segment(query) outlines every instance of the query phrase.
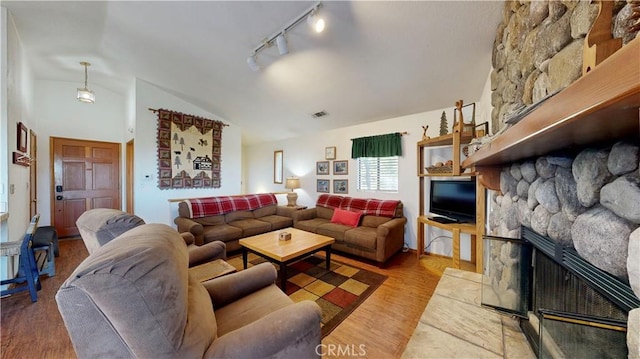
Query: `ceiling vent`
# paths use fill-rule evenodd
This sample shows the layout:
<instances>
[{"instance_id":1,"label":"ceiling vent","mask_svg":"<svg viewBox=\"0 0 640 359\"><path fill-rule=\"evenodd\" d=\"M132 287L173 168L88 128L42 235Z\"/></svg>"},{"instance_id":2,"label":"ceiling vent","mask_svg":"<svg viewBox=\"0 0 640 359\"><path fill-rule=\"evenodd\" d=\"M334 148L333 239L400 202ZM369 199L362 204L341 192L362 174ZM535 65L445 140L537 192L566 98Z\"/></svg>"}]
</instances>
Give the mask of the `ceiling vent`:
<instances>
[{"instance_id":1,"label":"ceiling vent","mask_svg":"<svg viewBox=\"0 0 640 359\"><path fill-rule=\"evenodd\" d=\"M328 114L327 112L323 110L324 111L319 111L311 114L312 117L315 118L319 118L323 117L328 116Z\"/></svg>"}]
</instances>

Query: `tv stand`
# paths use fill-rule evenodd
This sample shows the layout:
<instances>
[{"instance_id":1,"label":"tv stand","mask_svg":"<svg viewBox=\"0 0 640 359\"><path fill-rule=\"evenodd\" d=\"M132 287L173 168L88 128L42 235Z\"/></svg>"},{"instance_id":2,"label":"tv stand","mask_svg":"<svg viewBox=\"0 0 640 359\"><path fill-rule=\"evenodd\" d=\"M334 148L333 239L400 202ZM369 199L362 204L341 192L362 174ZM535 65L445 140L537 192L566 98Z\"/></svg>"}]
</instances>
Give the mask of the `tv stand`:
<instances>
[{"instance_id":1,"label":"tv stand","mask_svg":"<svg viewBox=\"0 0 640 359\"><path fill-rule=\"evenodd\" d=\"M445 217L439 217L435 216L437 217L431 217L430 220L440 223L445 224L455 223L459 223L462 222L458 220L453 218Z\"/></svg>"},{"instance_id":2,"label":"tv stand","mask_svg":"<svg viewBox=\"0 0 640 359\"><path fill-rule=\"evenodd\" d=\"M460 234L463 233L469 234L471 239L471 262L475 262L477 265L477 255L482 255L482 253L477 253L476 241L477 227L475 223L441 223L433 219L426 216L418 216L418 243L417 254L419 259L422 254L424 254L425 238L425 229L424 225L432 226L452 232L452 243L453 253L452 257L453 263L453 267L459 269L460 267Z\"/></svg>"}]
</instances>

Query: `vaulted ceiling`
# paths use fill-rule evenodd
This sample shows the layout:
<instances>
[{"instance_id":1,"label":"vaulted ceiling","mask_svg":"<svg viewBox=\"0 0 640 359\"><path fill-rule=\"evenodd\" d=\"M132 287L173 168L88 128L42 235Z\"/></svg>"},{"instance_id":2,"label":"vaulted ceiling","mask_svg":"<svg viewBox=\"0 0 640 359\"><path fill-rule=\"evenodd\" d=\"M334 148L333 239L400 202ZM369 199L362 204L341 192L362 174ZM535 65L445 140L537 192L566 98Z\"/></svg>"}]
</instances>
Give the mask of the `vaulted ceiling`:
<instances>
[{"instance_id":1,"label":"vaulted ceiling","mask_svg":"<svg viewBox=\"0 0 640 359\"><path fill-rule=\"evenodd\" d=\"M257 58L262 70L254 72L247 65L246 58L260 43L312 7L317 2L281 1L108 1L2 1L14 20L27 57L37 78L82 83L84 76L80 61L89 61L89 87L95 83L125 96L135 77L151 83L243 128L243 141L247 144L284 138L453 106L456 99L478 100L490 69L492 46L504 5L503 1L325 1L318 12L326 21L326 30L318 35L303 23L286 34L290 54L280 56L275 46L260 52ZM314 119L310 114L324 110L330 115Z\"/></svg>"}]
</instances>

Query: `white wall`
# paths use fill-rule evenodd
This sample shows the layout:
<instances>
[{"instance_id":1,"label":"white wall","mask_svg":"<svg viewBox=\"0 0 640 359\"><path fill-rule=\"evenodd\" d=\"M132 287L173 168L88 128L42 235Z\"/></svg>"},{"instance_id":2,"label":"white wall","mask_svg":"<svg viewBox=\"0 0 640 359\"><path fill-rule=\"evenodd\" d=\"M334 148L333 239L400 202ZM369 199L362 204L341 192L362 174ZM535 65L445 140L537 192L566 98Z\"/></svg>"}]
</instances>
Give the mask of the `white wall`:
<instances>
[{"instance_id":1,"label":"white wall","mask_svg":"<svg viewBox=\"0 0 640 359\"><path fill-rule=\"evenodd\" d=\"M170 204L168 199L241 194L242 158L241 132L239 127L235 126L228 121L180 99L149 83L142 80L136 80L135 100L136 104L134 180L134 213L142 218L148 223L158 223L173 224L173 220L177 215L177 204ZM157 147L156 143L157 129L157 115L149 110L149 108L157 109L162 108L203 117L215 120L220 120L230 125L224 128L222 134L221 188L215 189L176 189L162 190L158 189L157 176Z\"/></svg>"},{"instance_id":2,"label":"white wall","mask_svg":"<svg viewBox=\"0 0 640 359\"><path fill-rule=\"evenodd\" d=\"M299 194L298 204L313 207L318 194L316 191L316 178L349 179L349 196L364 198L399 199L404 203L404 213L408 220L405 230L405 242L413 249L417 248L417 218L419 210L416 143L422 138L422 125L429 125L427 136L434 137L439 136L440 118L443 110L437 110L344 128L275 142L263 143L245 147L246 167L248 171L246 187L248 192L253 193L285 190L283 185L273 184L273 150L284 150L284 175L300 177L302 188L295 191ZM410 134L402 136L403 154L399 162L399 193L356 192L356 160L351 160L351 138L404 131ZM315 171L316 161L324 160L324 148L330 146L337 146L337 160L349 160L349 174L345 176L316 176ZM429 252L452 255L451 233L430 226L426 233L428 238L440 237L428 248ZM439 148L428 152L424 162L429 163L451 159L450 148ZM463 235L461 242L461 258L470 260L470 240L468 235ZM453 100L452 107L445 109L450 132L453 125ZM282 194L278 200L282 203L287 203ZM476 123L480 120L477 108ZM428 184L425 191L428 197L429 190Z\"/></svg>"},{"instance_id":3,"label":"white wall","mask_svg":"<svg viewBox=\"0 0 640 359\"><path fill-rule=\"evenodd\" d=\"M126 139L126 129L129 122L127 110L127 99L123 96L98 85L89 83L89 87L96 93L96 103L90 104L81 102L76 99L76 89L82 83L44 80L37 80L35 94L35 111L36 123L35 130L38 136L38 154L37 158L38 170L38 210L41 215L41 225L51 224L52 215L51 210L51 196L53 188L57 184L51 182L51 162L50 143L51 137L56 137L119 143L121 147L121 164L124 164L124 143ZM124 167L121 166L121 181L122 195L124 200Z\"/></svg>"},{"instance_id":4,"label":"white wall","mask_svg":"<svg viewBox=\"0 0 640 359\"><path fill-rule=\"evenodd\" d=\"M2 159L0 163L2 175L0 179L0 210L7 210L10 214L6 227L0 230L3 235L2 240L18 240L29 222L29 190L28 186L29 174L29 168L12 164L12 155L17 149L17 123L21 122L30 129L34 127L34 118L32 108L32 94L33 80L13 20L6 10L2 7L2 40L2 90L1 117L2 136L0 140L2 148Z\"/></svg>"}]
</instances>

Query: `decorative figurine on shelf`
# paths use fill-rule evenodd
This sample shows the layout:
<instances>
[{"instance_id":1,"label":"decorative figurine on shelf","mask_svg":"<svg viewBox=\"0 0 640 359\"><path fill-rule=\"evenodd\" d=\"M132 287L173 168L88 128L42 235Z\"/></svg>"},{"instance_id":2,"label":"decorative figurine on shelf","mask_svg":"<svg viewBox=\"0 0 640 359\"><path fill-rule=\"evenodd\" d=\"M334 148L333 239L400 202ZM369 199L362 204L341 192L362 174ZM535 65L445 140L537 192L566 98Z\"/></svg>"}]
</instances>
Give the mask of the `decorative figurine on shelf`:
<instances>
[{"instance_id":1,"label":"decorative figurine on shelf","mask_svg":"<svg viewBox=\"0 0 640 359\"><path fill-rule=\"evenodd\" d=\"M444 111L442 113L440 125L440 136L444 136L444 135L448 134L448 125L446 115Z\"/></svg>"},{"instance_id":2,"label":"decorative figurine on shelf","mask_svg":"<svg viewBox=\"0 0 640 359\"><path fill-rule=\"evenodd\" d=\"M430 137L426 135L427 130L429 126L427 124L426 126L422 126L423 130L422 140L424 141L425 140L429 139Z\"/></svg>"}]
</instances>

